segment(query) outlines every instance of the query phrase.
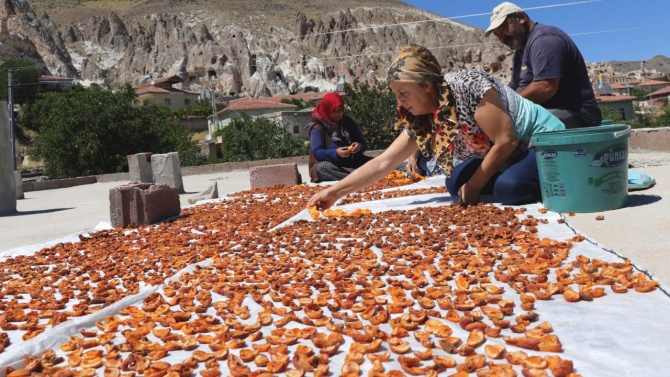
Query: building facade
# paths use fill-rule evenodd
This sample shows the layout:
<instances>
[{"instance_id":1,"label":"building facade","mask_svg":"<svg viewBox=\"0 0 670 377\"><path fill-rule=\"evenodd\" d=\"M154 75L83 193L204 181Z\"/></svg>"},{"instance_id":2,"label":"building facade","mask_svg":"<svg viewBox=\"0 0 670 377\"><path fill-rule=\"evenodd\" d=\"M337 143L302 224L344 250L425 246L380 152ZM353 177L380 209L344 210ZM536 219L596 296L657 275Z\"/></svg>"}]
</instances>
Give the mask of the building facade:
<instances>
[{"instance_id":1,"label":"building facade","mask_svg":"<svg viewBox=\"0 0 670 377\"><path fill-rule=\"evenodd\" d=\"M173 111L177 111L195 103L199 97L199 93L173 87L177 84L183 85L183 79L175 75L167 77L155 79L150 82L141 84L136 87L136 91L140 107L147 99L157 104L166 106Z\"/></svg>"}]
</instances>

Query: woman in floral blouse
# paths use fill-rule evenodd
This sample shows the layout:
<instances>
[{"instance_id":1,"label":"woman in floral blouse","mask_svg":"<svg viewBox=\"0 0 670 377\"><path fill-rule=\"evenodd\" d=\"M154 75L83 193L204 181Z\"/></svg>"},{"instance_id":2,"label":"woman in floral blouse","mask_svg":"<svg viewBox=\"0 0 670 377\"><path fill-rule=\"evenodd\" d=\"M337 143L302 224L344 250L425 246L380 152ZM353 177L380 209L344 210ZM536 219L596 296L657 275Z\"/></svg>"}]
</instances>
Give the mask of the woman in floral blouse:
<instances>
[{"instance_id":1,"label":"woman in floral blouse","mask_svg":"<svg viewBox=\"0 0 670 377\"><path fill-rule=\"evenodd\" d=\"M320 191L307 203L323 209L330 207L337 199L363 188L382 178L399 163L417 151L425 156L433 155L447 177L446 186L450 194L459 197L459 202L464 205L478 203L481 194L493 194L501 204L518 205L542 200L534 148L528 146L532 133L565 129L563 123L543 108L521 97L508 87L483 71L466 70L442 76L440 65L427 48L416 45L407 45L395 57L389 69L387 79L398 102L399 119L394 128L404 130L386 151L337 184ZM454 158L464 161L454 167Z\"/></svg>"}]
</instances>

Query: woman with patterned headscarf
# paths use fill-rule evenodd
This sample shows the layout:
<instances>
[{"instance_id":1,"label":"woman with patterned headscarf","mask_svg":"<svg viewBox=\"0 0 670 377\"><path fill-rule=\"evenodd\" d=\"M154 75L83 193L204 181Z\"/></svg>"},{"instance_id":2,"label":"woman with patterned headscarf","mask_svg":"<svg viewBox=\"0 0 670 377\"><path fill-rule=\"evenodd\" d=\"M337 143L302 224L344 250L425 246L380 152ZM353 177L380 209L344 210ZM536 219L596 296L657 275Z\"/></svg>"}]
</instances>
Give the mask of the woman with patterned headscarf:
<instances>
[{"instance_id":1,"label":"woman with patterned headscarf","mask_svg":"<svg viewBox=\"0 0 670 377\"><path fill-rule=\"evenodd\" d=\"M344 102L341 96L333 91L325 95L323 99L313 111L309 122L305 127L310 137L309 171L312 182L330 181L341 180L353 171L372 159L363 154L367 148L359 126L352 118L344 114Z\"/></svg>"},{"instance_id":2,"label":"woman with patterned headscarf","mask_svg":"<svg viewBox=\"0 0 670 377\"><path fill-rule=\"evenodd\" d=\"M424 156L434 156L437 163L447 175L446 186L450 194L459 198L459 202L464 205L478 203L481 194L493 194L502 204L517 205L542 200L534 148L528 148L532 133L565 129L563 123L543 108L525 99L487 73L479 70L465 70L443 76L438 61L427 48L416 45L407 45L397 54L389 68L387 80L398 101L398 120L394 128L404 130L386 151L343 181L316 194L307 204L327 209L339 198L369 185L382 178L396 165L417 151ZM453 159L464 161L454 168Z\"/></svg>"}]
</instances>

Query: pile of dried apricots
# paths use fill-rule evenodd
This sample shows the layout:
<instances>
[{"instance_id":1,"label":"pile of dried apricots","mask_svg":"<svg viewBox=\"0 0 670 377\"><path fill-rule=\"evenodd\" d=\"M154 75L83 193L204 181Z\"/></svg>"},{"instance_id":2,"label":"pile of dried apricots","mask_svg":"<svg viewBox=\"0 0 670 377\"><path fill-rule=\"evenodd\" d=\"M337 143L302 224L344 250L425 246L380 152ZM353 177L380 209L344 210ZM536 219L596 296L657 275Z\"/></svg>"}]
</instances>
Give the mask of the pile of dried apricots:
<instances>
[{"instance_id":1,"label":"pile of dried apricots","mask_svg":"<svg viewBox=\"0 0 670 377\"><path fill-rule=\"evenodd\" d=\"M225 200L188 208L176 220L147 227L99 231L75 243L59 244L27 256L8 257L0 263L0 352L12 347L8 333L20 334L25 341L77 317L93 314L149 286L161 286L138 303L103 318L59 346L37 355L26 355L21 369L5 368L6 376L145 376L149 377L310 375L359 376L513 376L577 376L571 361L561 357L562 346L559 336L534 308L537 300L591 301L609 293L648 292L658 286L627 262L613 263L570 254L573 243L584 240L580 235L570 240L539 239L536 230L542 220L525 214L525 210L482 205L467 207L449 206L377 213L361 210L353 214L334 211L314 221L298 221L290 226L270 230L305 208L308 199L322 187L299 186L244 191ZM359 193L344 199L348 203L381 198L377 193ZM392 196L434 193L436 189L395 190ZM386 179L387 188L401 183L395 176ZM196 264L189 272L179 271Z\"/></svg>"}]
</instances>

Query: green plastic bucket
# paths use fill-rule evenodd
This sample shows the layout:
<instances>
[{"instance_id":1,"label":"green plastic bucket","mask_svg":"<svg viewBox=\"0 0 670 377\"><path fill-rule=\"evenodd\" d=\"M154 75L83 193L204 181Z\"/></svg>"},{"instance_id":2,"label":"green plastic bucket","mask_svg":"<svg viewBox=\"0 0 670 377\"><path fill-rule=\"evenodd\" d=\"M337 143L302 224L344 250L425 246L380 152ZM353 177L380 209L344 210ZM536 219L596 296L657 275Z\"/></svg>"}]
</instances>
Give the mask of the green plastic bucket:
<instances>
[{"instance_id":1,"label":"green plastic bucket","mask_svg":"<svg viewBox=\"0 0 670 377\"><path fill-rule=\"evenodd\" d=\"M621 208L626 204L628 178L628 139L630 135L630 125L603 125L601 126L532 134L531 143L535 148L544 208L558 212L597 212Z\"/></svg>"}]
</instances>

